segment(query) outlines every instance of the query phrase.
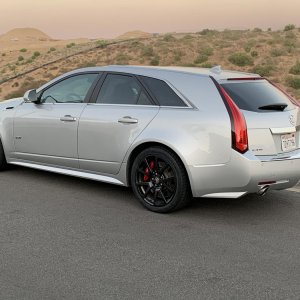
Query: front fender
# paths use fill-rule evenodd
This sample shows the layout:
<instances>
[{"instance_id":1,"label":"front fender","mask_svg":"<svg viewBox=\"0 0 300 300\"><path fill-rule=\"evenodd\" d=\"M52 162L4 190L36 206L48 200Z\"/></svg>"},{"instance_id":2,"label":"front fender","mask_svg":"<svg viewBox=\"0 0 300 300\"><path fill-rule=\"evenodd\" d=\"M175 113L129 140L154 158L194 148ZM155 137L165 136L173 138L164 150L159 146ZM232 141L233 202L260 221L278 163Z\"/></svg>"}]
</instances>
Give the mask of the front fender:
<instances>
[{"instance_id":1,"label":"front fender","mask_svg":"<svg viewBox=\"0 0 300 300\"><path fill-rule=\"evenodd\" d=\"M10 156L13 151L14 153L14 147L13 126L13 120L16 108L20 106L24 101L23 98L16 98L10 100L4 101L0 103L0 137L3 147L6 158L9 161Z\"/></svg>"}]
</instances>

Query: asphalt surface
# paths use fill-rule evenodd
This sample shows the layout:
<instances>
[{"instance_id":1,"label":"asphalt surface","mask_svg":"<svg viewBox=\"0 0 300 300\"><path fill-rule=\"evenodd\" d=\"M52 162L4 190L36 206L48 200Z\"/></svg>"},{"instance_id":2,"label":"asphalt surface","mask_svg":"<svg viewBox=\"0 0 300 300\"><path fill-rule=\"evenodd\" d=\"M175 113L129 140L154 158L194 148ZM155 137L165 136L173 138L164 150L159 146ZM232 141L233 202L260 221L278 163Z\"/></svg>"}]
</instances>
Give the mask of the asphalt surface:
<instances>
[{"instance_id":1,"label":"asphalt surface","mask_svg":"<svg viewBox=\"0 0 300 300\"><path fill-rule=\"evenodd\" d=\"M129 189L76 178L16 167L0 174L0 299L206 299L300 299L300 189L296 188L292 191L271 192L264 197L250 196L238 200L214 199L196 199L189 208L172 214L162 215L148 212L137 202Z\"/></svg>"}]
</instances>

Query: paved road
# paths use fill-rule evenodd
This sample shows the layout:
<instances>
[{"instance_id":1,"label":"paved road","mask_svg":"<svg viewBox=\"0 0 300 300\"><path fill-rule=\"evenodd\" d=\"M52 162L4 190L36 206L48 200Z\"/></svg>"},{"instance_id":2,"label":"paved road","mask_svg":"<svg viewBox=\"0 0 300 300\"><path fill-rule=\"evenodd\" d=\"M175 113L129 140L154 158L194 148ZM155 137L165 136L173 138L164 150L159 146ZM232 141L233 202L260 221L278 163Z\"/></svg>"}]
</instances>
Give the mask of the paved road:
<instances>
[{"instance_id":1,"label":"paved road","mask_svg":"<svg viewBox=\"0 0 300 300\"><path fill-rule=\"evenodd\" d=\"M293 191L272 192L261 198L254 196L236 200L196 199L190 208L168 215L154 214L143 209L128 189L70 177L21 168L14 168L0 174L0 299L206 299L300 299L300 193Z\"/></svg>"}]
</instances>

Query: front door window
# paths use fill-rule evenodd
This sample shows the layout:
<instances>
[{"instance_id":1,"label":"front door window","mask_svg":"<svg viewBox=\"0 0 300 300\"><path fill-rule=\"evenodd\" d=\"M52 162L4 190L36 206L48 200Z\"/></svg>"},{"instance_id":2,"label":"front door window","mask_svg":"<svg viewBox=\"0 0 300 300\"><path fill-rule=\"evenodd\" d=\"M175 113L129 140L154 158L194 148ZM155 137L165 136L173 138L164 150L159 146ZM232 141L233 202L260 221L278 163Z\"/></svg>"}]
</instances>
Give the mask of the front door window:
<instances>
[{"instance_id":1,"label":"front door window","mask_svg":"<svg viewBox=\"0 0 300 300\"><path fill-rule=\"evenodd\" d=\"M44 91L41 96L41 103L83 103L88 92L96 78L99 74L82 74L80 75L72 76L55 84Z\"/></svg>"}]
</instances>

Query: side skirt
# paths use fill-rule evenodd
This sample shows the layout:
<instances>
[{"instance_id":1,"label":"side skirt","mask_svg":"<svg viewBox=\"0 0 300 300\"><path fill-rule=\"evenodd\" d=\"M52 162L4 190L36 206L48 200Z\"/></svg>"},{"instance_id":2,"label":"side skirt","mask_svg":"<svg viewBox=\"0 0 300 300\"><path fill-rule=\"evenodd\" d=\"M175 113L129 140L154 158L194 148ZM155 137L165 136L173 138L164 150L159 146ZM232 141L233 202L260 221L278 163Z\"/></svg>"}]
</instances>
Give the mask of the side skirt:
<instances>
[{"instance_id":1,"label":"side skirt","mask_svg":"<svg viewBox=\"0 0 300 300\"><path fill-rule=\"evenodd\" d=\"M245 195L246 194L248 193L246 192L226 192L222 193L217 193L207 194L200 197L207 198L230 198L228 199L233 198L239 198Z\"/></svg>"},{"instance_id":2,"label":"side skirt","mask_svg":"<svg viewBox=\"0 0 300 300\"><path fill-rule=\"evenodd\" d=\"M9 164L17 165L25 167L27 167L40 170L52 172L60 174L73 176L98 181L124 186L125 184L120 181L117 179L112 177L81 171L50 166L31 163L20 161L12 160L14 161L9 161Z\"/></svg>"}]
</instances>

